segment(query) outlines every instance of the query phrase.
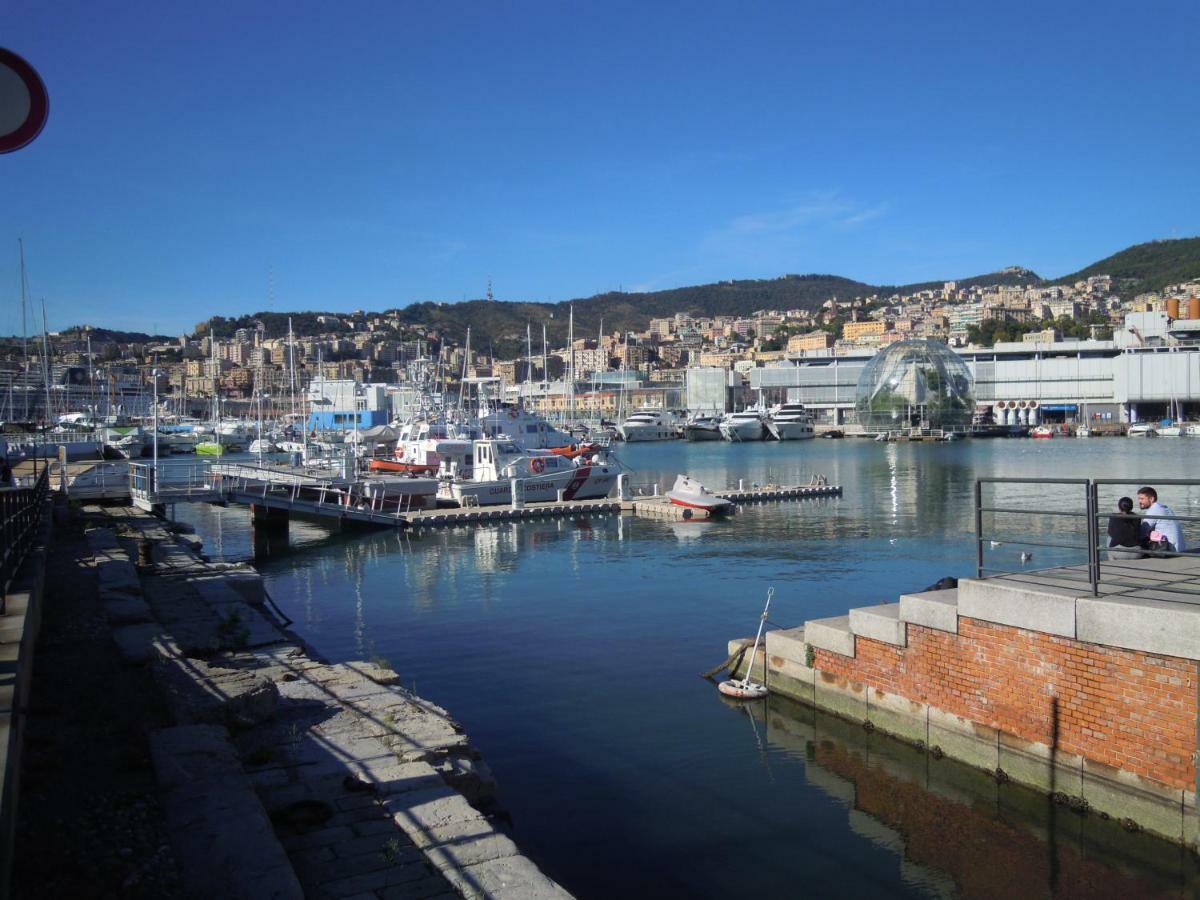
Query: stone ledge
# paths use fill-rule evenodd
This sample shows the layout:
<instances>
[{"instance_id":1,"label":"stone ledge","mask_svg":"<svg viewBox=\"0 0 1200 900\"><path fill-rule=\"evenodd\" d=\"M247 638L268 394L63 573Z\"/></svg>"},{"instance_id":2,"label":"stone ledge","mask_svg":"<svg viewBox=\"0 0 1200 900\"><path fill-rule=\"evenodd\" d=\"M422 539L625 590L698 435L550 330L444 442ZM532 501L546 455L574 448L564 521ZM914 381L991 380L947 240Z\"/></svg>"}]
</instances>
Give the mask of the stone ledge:
<instances>
[{"instance_id":1,"label":"stone ledge","mask_svg":"<svg viewBox=\"0 0 1200 900\"><path fill-rule=\"evenodd\" d=\"M943 590L901 595L899 599L900 617L905 622L950 633L958 633L958 589Z\"/></svg>"},{"instance_id":2,"label":"stone ledge","mask_svg":"<svg viewBox=\"0 0 1200 900\"><path fill-rule=\"evenodd\" d=\"M1123 596L1083 597L1076 601L1077 631L1078 640L1167 656L1196 660L1200 660L1200 606L1184 602Z\"/></svg>"},{"instance_id":3,"label":"stone ledge","mask_svg":"<svg viewBox=\"0 0 1200 900\"><path fill-rule=\"evenodd\" d=\"M849 627L856 636L863 637L900 647L907 647L906 626L899 616L900 608L898 603L894 603L853 609L849 610L848 621Z\"/></svg>"},{"instance_id":4,"label":"stone ledge","mask_svg":"<svg viewBox=\"0 0 1200 900\"><path fill-rule=\"evenodd\" d=\"M1014 627L1072 638L1076 638L1076 599L1082 595L1083 589L1048 586L1025 581L1013 581L998 579L971 580L965 579L958 583L958 615Z\"/></svg>"},{"instance_id":5,"label":"stone ledge","mask_svg":"<svg viewBox=\"0 0 1200 900\"><path fill-rule=\"evenodd\" d=\"M804 630L807 642L817 648L852 658L855 656L855 636L850 626L849 615L813 620L805 622Z\"/></svg>"}]
</instances>

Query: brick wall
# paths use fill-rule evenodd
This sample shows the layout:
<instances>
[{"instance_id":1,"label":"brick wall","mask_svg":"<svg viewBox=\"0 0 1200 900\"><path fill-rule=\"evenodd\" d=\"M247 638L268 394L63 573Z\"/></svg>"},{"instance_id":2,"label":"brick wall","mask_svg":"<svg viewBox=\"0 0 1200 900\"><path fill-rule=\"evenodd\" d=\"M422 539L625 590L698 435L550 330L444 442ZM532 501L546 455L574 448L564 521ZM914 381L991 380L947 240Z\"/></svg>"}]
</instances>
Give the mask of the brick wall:
<instances>
[{"instance_id":1,"label":"brick wall","mask_svg":"<svg viewBox=\"0 0 1200 900\"><path fill-rule=\"evenodd\" d=\"M900 648L858 636L855 659L818 649L815 653L814 668L848 677L885 692L916 700L1028 740L1049 744L1053 742L1052 700L1058 698L1058 749L1128 771L1176 789L1194 790L1196 777L1197 679L1200 675L1197 662L1103 646L1021 629L960 617L958 635L908 624L908 647Z\"/></svg>"}]
</instances>

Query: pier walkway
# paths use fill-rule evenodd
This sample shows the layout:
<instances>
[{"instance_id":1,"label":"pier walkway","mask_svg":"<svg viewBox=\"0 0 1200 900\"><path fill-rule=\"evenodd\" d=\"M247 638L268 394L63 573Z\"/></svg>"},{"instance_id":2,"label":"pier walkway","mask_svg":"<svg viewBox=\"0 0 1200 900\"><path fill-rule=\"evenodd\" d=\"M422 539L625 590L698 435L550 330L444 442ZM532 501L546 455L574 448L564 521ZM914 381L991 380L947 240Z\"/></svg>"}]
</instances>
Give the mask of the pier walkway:
<instances>
[{"instance_id":1,"label":"pier walkway","mask_svg":"<svg viewBox=\"0 0 1200 900\"><path fill-rule=\"evenodd\" d=\"M192 502L232 502L252 506L257 521L285 521L288 515L297 514L369 526L393 528L453 526L525 519L616 513L628 513L656 518L687 519L704 515L672 505L660 494L579 500L564 500L467 507L412 508L410 499L372 495L364 488L368 482L311 473L288 466L262 466L239 463L194 464L163 466L158 472L149 464L130 465L130 493L135 506L149 512L170 504ZM810 484L788 486L772 485L743 487L713 493L738 504L841 496L842 488L817 477Z\"/></svg>"}]
</instances>

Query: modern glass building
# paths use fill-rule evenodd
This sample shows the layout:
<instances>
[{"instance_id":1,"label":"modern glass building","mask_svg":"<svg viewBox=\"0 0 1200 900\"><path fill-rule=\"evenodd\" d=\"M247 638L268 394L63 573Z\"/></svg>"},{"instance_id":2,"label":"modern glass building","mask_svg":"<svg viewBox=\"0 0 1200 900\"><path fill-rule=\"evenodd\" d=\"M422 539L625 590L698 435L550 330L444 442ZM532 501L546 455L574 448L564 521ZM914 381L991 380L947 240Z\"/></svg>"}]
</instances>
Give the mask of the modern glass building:
<instances>
[{"instance_id":1,"label":"modern glass building","mask_svg":"<svg viewBox=\"0 0 1200 900\"><path fill-rule=\"evenodd\" d=\"M900 341L879 351L863 368L858 380L855 403L856 417L864 431L876 433L914 428L964 431L969 429L975 410L974 379L965 361L944 344L933 340L916 339Z\"/></svg>"}]
</instances>

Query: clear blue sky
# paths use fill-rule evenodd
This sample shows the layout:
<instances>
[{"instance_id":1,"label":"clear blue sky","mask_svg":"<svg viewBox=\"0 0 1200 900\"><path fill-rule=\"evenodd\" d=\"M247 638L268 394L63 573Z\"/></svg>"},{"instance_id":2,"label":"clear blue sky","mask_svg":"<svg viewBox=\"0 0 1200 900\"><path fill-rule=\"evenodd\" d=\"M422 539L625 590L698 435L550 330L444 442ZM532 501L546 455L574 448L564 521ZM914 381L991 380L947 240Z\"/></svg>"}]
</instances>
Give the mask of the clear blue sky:
<instances>
[{"instance_id":1,"label":"clear blue sky","mask_svg":"<svg viewBox=\"0 0 1200 900\"><path fill-rule=\"evenodd\" d=\"M882 284L964 276L1018 263L1048 276L1065 274L1134 242L1200 234L1200 2L1161 3L603 3L59 2L8 0L0 18L0 42L39 68L51 94L51 121L35 144L0 159L0 333L20 329L16 239L23 236L32 295L46 298L51 329L78 322L177 333L209 315L259 310L385 308L417 301L481 297L491 276L499 299L560 300L617 288L650 289L786 273L828 272Z\"/></svg>"}]
</instances>

